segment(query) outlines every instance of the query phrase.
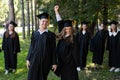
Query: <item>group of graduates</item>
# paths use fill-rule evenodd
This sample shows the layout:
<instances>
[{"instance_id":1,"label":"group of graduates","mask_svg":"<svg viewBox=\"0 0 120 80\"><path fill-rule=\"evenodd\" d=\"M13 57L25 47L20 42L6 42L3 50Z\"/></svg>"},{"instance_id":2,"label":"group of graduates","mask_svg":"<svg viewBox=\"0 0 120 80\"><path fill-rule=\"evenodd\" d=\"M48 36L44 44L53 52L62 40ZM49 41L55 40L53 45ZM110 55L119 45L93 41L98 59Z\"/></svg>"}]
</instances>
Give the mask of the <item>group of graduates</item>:
<instances>
[{"instance_id":1,"label":"group of graduates","mask_svg":"<svg viewBox=\"0 0 120 80\"><path fill-rule=\"evenodd\" d=\"M59 12L59 7L57 4L54 8L57 24L58 22L58 29L59 33L57 34L54 33L48 30L47 27L49 25L50 19L50 15L47 13L43 13L36 16L39 18L39 28L38 30L33 32L31 38L31 42L30 46L26 60L26 65L28 69L28 80L47 80L47 77L50 70L52 70L55 74L61 78L61 80L79 80L78 75L78 71L80 71L86 68L87 57L89 49L93 52L92 62L96 65L102 65L103 61L103 58L105 49L109 50L109 61L110 71L119 72L120 70L120 43L120 33L118 30L117 26L118 22L114 21L110 21L110 30L105 29L107 27L106 23L101 23L98 30L95 35L96 36L91 37L91 35L89 31L88 30L88 22L84 21L81 23L81 27L80 31L75 34L73 27L74 21L72 20L63 20L60 15ZM8 74L9 70L13 69L12 70L12 72L15 72L17 67L17 53L20 52L20 47L18 34L14 31L14 27L16 27L17 26L15 22L10 22L7 32L6 30L3 37L2 49L4 50L5 64L5 70L6 68L5 74Z\"/></svg>"}]
</instances>

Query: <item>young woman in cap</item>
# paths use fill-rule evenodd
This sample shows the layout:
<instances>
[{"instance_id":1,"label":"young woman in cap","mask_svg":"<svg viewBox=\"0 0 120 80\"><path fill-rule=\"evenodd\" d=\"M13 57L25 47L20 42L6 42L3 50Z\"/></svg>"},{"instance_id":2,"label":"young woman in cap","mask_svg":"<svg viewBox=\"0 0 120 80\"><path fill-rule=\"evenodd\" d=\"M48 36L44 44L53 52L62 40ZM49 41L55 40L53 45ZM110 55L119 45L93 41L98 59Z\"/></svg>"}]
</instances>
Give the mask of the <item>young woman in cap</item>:
<instances>
[{"instance_id":1,"label":"young woman in cap","mask_svg":"<svg viewBox=\"0 0 120 80\"><path fill-rule=\"evenodd\" d=\"M84 21L81 23L81 28L79 32L78 32L76 36L77 44L77 50L80 56L79 58L80 62L80 66L81 70L86 68L87 57L89 46L90 38L90 34L88 30L88 22Z\"/></svg>"},{"instance_id":2,"label":"young woman in cap","mask_svg":"<svg viewBox=\"0 0 120 80\"><path fill-rule=\"evenodd\" d=\"M28 54L26 62L27 68L29 69L28 74L28 80L47 80L47 77L50 70L52 68L53 71L55 71L57 67L56 62L57 61L56 58L56 53L55 55L56 47L56 40L55 35L54 33L49 31L47 28L49 24L50 18L49 14L47 13L43 13L37 16L39 19L39 29L37 31L33 32L31 39L31 43Z\"/></svg>"},{"instance_id":3,"label":"young woman in cap","mask_svg":"<svg viewBox=\"0 0 120 80\"><path fill-rule=\"evenodd\" d=\"M16 33L15 30L14 30L17 25L15 22L12 21L9 23L8 30L7 29L4 33L2 44L2 48L4 52L5 66L5 74L8 74L9 70L12 69L12 72L15 72L17 68L17 53L20 52L19 35L18 37L17 31Z\"/></svg>"},{"instance_id":4,"label":"young woman in cap","mask_svg":"<svg viewBox=\"0 0 120 80\"><path fill-rule=\"evenodd\" d=\"M57 4L54 8L55 13L58 24L59 34L57 35L58 41L57 48L57 52L58 58L59 68L61 80L78 80L78 74L77 69L81 69L79 67L79 62L78 57L79 57L76 51L76 43L73 30L73 23L72 25L73 21L71 20L62 20L62 19L58 11L59 10L59 6Z\"/></svg>"},{"instance_id":5,"label":"young woman in cap","mask_svg":"<svg viewBox=\"0 0 120 80\"><path fill-rule=\"evenodd\" d=\"M117 28L118 22L117 22L113 20L113 21L110 22L111 31L110 29L109 34L107 45L107 49L109 52L109 66L111 67L109 71L119 72L120 70L120 33Z\"/></svg>"}]
</instances>

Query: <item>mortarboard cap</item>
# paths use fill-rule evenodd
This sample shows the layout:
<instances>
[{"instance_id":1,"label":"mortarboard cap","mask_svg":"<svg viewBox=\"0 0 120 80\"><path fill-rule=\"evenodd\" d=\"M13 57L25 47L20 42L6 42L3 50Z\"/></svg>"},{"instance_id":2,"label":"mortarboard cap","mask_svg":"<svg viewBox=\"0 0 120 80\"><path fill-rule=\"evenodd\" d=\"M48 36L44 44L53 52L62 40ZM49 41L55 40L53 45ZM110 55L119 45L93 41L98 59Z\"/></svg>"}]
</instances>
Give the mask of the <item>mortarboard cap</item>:
<instances>
[{"instance_id":1,"label":"mortarboard cap","mask_svg":"<svg viewBox=\"0 0 120 80\"><path fill-rule=\"evenodd\" d=\"M14 21L12 21L8 24L12 24L15 28L17 25Z\"/></svg>"},{"instance_id":2,"label":"mortarboard cap","mask_svg":"<svg viewBox=\"0 0 120 80\"><path fill-rule=\"evenodd\" d=\"M47 12L45 12L36 16L40 19L44 19L42 18L46 19L50 19L51 18Z\"/></svg>"},{"instance_id":3,"label":"mortarboard cap","mask_svg":"<svg viewBox=\"0 0 120 80\"><path fill-rule=\"evenodd\" d=\"M64 23L64 27L72 27L73 25L73 20L65 20Z\"/></svg>"},{"instance_id":4,"label":"mortarboard cap","mask_svg":"<svg viewBox=\"0 0 120 80\"><path fill-rule=\"evenodd\" d=\"M114 20L110 22L110 25L113 24L117 25L118 23L118 22Z\"/></svg>"},{"instance_id":5,"label":"mortarboard cap","mask_svg":"<svg viewBox=\"0 0 120 80\"><path fill-rule=\"evenodd\" d=\"M87 25L89 23L86 21L82 21L81 23L82 25L85 24Z\"/></svg>"},{"instance_id":6,"label":"mortarboard cap","mask_svg":"<svg viewBox=\"0 0 120 80\"><path fill-rule=\"evenodd\" d=\"M107 27L108 23L109 22L103 22L100 24L106 25Z\"/></svg>"}]
</instances>

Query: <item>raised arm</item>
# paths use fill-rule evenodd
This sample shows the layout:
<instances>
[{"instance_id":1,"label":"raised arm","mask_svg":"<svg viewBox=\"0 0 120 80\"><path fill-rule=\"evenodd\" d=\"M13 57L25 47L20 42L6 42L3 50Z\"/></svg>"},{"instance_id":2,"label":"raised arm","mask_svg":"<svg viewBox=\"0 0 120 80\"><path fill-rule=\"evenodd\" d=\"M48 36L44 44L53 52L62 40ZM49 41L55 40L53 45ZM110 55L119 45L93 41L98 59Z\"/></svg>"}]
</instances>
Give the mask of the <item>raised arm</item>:
<instances>
[{"instance_id":1,"label":"raised arm","mask_svg":"<svg viewBox=\"0 0 120 80\"><path fill-rule=\"evenodd\" d=\"M55 13L56 17L57 22L58 21L61 21L62 19L59 13L59 6L57 4L54 8Z\"/></svg>"},{"instance_id":2,"label":"raised arm","mask_svg":"<svg viewBox=\"0 0 120 80\"><path fill-rule=\"evenodd\" d=\"M57 22L58 22L58 28L59 32L61 32L64 26L64 22L61 17L59 13L59 6L57 4L54 8L55 13Z\"/></svg>"}]
</instances>

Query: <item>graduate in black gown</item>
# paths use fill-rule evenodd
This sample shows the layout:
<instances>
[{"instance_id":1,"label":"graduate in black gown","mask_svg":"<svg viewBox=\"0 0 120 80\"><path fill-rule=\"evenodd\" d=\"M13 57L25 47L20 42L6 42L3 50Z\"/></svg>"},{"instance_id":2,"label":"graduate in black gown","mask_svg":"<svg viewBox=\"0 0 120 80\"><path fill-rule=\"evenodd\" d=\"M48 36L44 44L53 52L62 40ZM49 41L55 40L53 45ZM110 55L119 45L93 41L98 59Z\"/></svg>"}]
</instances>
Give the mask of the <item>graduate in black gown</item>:
<instances>
[{"instance_id":1,"label":"graduate in black gown","mask_svg":"<svg viewBox=\"0 0 120 80\"><path fill-rule=\"evenodd\" d=\"M113 21L110 22L110 27L112 28L110 28L108 40L107 45L107 49L109 52L109 60L108 58L109 62L109 67L111 67L109 71L119 72L120 70L120 52L119 54L120 50L120 33L117 28L117 26L118 22L117 22L113 20Z\"/></svg>"},{"instance_id":2,"label":"graduate in black gown","mask_svg":"<svg viewBox=\"0 0 120 80\"><path fill-rule=\"evenodd\" d=\"M108 31L106 29L107 24L108 23L104 22L102 23L101 23L98 29L98 30L95 35L91 40L90 50L93 52L92 61L94 63L94 67L97 68L102 68L103 59L105 48L105 43L108 36Z\"/></svg>"},{"instance_id":3,"label":"graduate in black gown","mask_svg":"<svg viewBox=\"0 0 120 80\"><path fill-rule=\"evenodd\" d=\"M17 25L15 22L11 21L9 24L8 29L4 32L2 44L2 49L4 52L5 66L5 70L6 68L5 73L6 74L8 74L9 70L12 69L12 72L15 72L17 68L17 53L20 52L20 48L19 37L17 33L14 29Z\"/></svg>"},{"instance_id":4,"label":"graduate in black gown","mask_svg":"<svg viewBox=\"0 0 120 80\"><path fill-rule=\"evenodd\" d=\"M31 43L28 54L26 62L26 64L29 70L28 73L28 79L26 80L47 80L47 77L50 70L51 68L54 72L55 71L57 67L56 62L57 61L56 58L56 53L55 55L56 47L56 40L55 35L54 33L49 31L47 28L47 27L49 24L50 17L48 13L44 12L46 13L43 13L39 15L36 16L39 18L39 28L38 30L33 32L32 35L31 39Z\"/></svg>"},{"instance_id":5,"label":"graduate in black gown","mask_svg":"<svg viewBox=\"0 0 120 80\"><path fill-rule=\"evenodd\" d=\"M77 49L79 50L77 50L80 56L79 58L80 62L80 66L81 70L86 68L87 57L89 46L90 38L90 34L87 28L88 26L87 27L88 23L89 22L84 21L80 24L82 24L80 31L78 32L76 36L77 44Z\"/></svg>"},{"instance_id":6,"label":"graduate in black gown","mask_svg":"<svg viewBox=\"0 0 120 80\"><path fill-rule=\"evenodd\" d=\"M2 51L1 47L0 49L0 53Z\"/></svg>"},{"instance_id":7,"label":"graduate in black gown","mask_svg":"<svg viewBox=\"0 0 120 80\"><path fill-rule=\"evenodd\" d=\"M58 22L58 27L60 28L58 28L60 33L57 35L59 42L58 40L57 49L58 60L60 73L61 80L78 80L78 74L77 69L81 69L79 67L79 62L78 58L79 56L77 55L76 48L75 38L73 34L73 30L72 25L73 27L72 22L72 20L62 20L62 19L58 11L59 10L59 6L57 4L54 8L55 14L56 14L56 18Z\"/></svg>"}]
</instances>

